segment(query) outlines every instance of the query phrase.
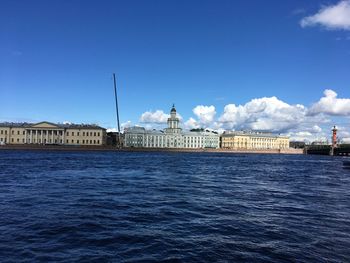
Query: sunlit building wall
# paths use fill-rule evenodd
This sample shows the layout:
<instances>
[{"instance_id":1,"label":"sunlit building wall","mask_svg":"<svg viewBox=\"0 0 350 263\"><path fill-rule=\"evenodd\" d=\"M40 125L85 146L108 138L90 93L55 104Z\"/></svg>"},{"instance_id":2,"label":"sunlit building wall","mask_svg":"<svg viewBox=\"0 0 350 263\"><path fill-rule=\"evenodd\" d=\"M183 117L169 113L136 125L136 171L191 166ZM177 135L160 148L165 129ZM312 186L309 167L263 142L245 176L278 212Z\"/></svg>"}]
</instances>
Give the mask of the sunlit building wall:
<instances>
[{"instance_id":1,"label":"sunlit building wall","mask_svg":"<svg viewBox=\"0 0 350 263\"><path fill-rule=\"evenodd\" d=\"M227 132L221 135L221 148L228 149L285 149L289 148L289 137L285 136L271 134L267 133L249 132Z\"/></svg>"},{"instance_id":2,"label":"sunlit building wall","mask_svg":"<svg viewBox=\"0 0 350 263\"><path fill-rule=\"evenodd\" d=\"M106 129L96 125L76 124L56 124L48 122L41 122L36 124L26 123L0 123L0 144L21 144L54 145L106 145Z\"/></svg>"}]
</instances>

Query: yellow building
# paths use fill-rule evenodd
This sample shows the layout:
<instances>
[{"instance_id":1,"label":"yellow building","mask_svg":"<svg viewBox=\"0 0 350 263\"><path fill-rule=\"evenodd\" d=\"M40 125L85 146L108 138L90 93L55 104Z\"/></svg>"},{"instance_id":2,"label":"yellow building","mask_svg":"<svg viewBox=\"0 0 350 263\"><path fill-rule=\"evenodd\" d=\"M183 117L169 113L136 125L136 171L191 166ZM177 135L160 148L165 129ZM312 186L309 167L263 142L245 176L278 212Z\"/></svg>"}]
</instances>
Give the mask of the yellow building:
<instances>
[{"instance_id":1,"label":"yellow building","mask_svg":"<svg viewBox=\"0 0 350 263\"><path fill-rule=\"evenodd\" d=\"M30 144L53 145L106 145L106 129L96 125L74 124L56 124L48 122L40 122L35 124L29 123L0 123L0 144Z\"/></svg>"},{"instance_id":2,"label":"yellow building","mask_svg":"<svg viewBox=\"0 0 350 263\"><path fill-rule=\"evenodd\" d=\"M226 149L260 149L264 150L269 149L285 149L289 148L289 137L277 135L275 135L268 133L249 132L245 132L241 131L242 132L226 132L220 136L221 142L221 148Z\"/></svg>"}]
</instances>

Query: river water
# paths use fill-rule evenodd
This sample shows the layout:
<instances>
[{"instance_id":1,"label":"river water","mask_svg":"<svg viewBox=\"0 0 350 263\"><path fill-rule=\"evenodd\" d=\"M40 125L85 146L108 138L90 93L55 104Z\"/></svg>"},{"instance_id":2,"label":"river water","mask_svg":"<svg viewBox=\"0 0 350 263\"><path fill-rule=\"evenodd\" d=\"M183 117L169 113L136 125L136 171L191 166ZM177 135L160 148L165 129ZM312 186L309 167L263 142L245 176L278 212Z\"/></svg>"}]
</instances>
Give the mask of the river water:
<instances>
[{"instance_id":1,"label":"river water","mask_svg":"<svg viewBox=\"0 0 350 263\"><path fill-rule=\"evenodd\" d=\"M0 262L220 262L350 262L350 171L342 168L341 157L292 155L269 155L247 154L127 152L56 152L4 151L0 152Z\"/></svg>"}]
</instances>

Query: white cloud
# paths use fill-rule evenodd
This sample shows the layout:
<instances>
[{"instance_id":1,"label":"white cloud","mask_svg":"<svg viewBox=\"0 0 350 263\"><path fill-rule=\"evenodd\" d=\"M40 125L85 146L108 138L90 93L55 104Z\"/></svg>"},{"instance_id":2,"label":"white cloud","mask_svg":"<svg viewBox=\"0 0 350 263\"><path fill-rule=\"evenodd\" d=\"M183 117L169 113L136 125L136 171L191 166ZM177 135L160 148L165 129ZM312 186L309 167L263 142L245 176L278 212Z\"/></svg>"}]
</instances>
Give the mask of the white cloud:
<instances>
[{"instance_id":1,"label":"white cloud","mask_svg":"<svg viewBox=\"0 0 350 263\"><path fill-rule=\"evenodd\" d=\"M317 125L315 125L312 127L312 131L315 133L319 133L322 132L322 128Z\"/></svg>"},{"instance_id":2,"label":"white cloud","mask_svg":"<svg viewBox=\"0 0 350 263\"><path fill-rule=\"evenodd\" d=\"M196 128L200 128L200 125L194 118L190 117L189 120L187 120L184 124L184 128L188 130Z\"/></svg>"},{"instance_id":3,"label":"white cloud","mask_svg":"<svg viewBox=\"0 0 350 263\"><path fill-rule=\"evenodd\" d=\"M337 134L338 141L339 140L343 143L350 143L350 131L349 126L347 127L343 126L338 126L337 129L338 129Z\"/></svg>"},{"instance_id":4,"label":"white cloud","mask_svg":"<svg viewBox=\"0 0 350 263\"><path fill-rule=\"evenodd\" d=\"M220 117L218 121L227 129L247 129L258 130L281 131L289 130L299 123L303 121L305 117L306 109L303 105L290 105L282 101L275 97L264 97L262 98L254 99L243 105L236 106L235 104L229 104L224 107L224 112Z\"/></svg>"},{"instance_id":5,"label":"white cloud","mask_svg":"<svg viewBox=\"0 0 350 263\"><path fill-rule=\"evenodd\" d=\"M338 116L350 117L350 99L346 98L337 98L337 94L332 90L325 90L323 97L309 108L299 104L290 104L275 97L265 97L253 99L244 104L239 105L233 104L226 104L221 115L216 116L216 110L214 106L199 105L193 108L193 116L183 123L183 128L187 130L195 128L210 128L222 132L225 130L254 130L267 131L289 135L292 140L298 140L310 142L316 140L321 141L325 141L331 137L331 127L335 124L340 124L341 120ZM165 129L166 120L170 116L159 110L154 112L145 112L140 119L145 127L149 129ZM342 139L350 137L350 127L344 130L339 129L339 134ZM349 130L349 135L344 132Z\"/></svg>"},{"instance_id":6,"label":"white cloud","mask_svg":"<svg viewBox=\"0 0 350 263\"><path fill-rule=\"evenodd\" d=\"M315 14L304 18L300 21L300 25L303 27L319 25L331 30L350 30L350 0L344 0L334 5L326 6L322 8Z\"/></svg>"},{"instance_id":7,"label":"white cloud","mask_svg":"<svg viewBox=\"0 0 350 263\"><path fill-rule=\"evenodd\" d=\"M332 115L344 116L350 114L350 99L344 98L337 98L337 93L332 90L328 89L324 91L324 97L322 97L319 101L312 105L308 112L309 115L315 115L323 113L325 114Z\"/></svg>"},{"instance_id":8,"label":"white cloud","mask_svg":"<svg viewBox=\"0 0 350 263\"><path fill-rule=\"evenodd\" d=\"M119 130L116 128L107 128L107 130L105 131L110 132L116 132Z\"/></svg>"},{"instance_id":9,"label":"white cloud","mask_svg":"<svg viewBox=\"0 0 350 263\"><path fill-rule=\"evenodd\" d=\"M158 124L162 123L166 123L168 118L170 117L170 115L165 113L161 110L157 110L154 112L148 111L143 113L140 118L140 122L147 123L154 123Z\"/></svg>"},{"instance_id":10,"label":"white cloud","mask_svg":"<svg viewBox=\"0 0 350 263\"><path fill-rule=\"evenodd\" d=\"M128 128L134 125L132 123L129 119L129 121L122 123L121 122L120 129L121 127L121 132L123 132L125 128ZM118 131L117 127L109 127L108 129L107 127L107 132L118 132Z\"/></svg>"},{"instance_id":11,"label":"white cloud","mask_svg":"<svg viewBox=\"0 0 350 263\"><path fill-rule=\"evenodd\" d=\"M196 115L199 120L200 123L203 124L207 124L211 123L214 119L216 113L215 108L213 105L209 106L198 105L193 109L193 113Z\"/></svg>"},{"instance_id":12,"label":"white cloud","mask_svg":"<svg viewBox=\"0 0 350 263\"><path fill-rule=\"evenodd\" d=\"M121 130L125 130L123 129L128 128L132 126L132 122L130 120L121 124Z\"/></svg>"},{"instance_id":13,"label":"white cloud","mask_svg":"<svg viewBox=\"0 0 350 263\"><path fill-rule=\"evenodd\" d=\"M343 138L341 142L343 143L350 144L350 137L346 138Z\"/></svg>"},{"instance_id":14,"label":"white cloud","mask_svg":"<svg viewBox=\"0 0 350 263\"><path fill-rule=\"evenodd\" d=\"M290 141L302 141L308 143L312 142L313 141L326 142L327 140L327 135L323 134L316 134L306 131L299 131L297 132L292 132L288 134L290 137Z\"/></svg>"}]
</instances>

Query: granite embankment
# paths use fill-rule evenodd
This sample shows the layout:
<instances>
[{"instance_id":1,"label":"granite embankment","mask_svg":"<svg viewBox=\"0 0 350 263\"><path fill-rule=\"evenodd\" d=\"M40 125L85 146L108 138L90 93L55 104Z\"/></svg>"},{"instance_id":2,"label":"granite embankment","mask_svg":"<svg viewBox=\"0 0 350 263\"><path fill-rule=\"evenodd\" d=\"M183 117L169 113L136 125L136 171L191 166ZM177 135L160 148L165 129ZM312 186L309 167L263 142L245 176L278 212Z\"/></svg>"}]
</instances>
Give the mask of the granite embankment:
<instances>
[{"instance_id":1,"label":"granite embankment","mask_svg":"<svg viewBox=\"0 0 350 263\"><path fill-rule=\"evenodd\" d=\"M153 148L125 148L119 149L114 146L73 146L51 145L0 145L0 150L42 150L65 151L114 151L147 152L158 152L162 151L167 152L202 152L225 153L244 153L267 154L303 154L303 149L281 149L251 150L246 150L242 149L238 150L222 149L175 149Z\"/></svg>"}]
</instances>

